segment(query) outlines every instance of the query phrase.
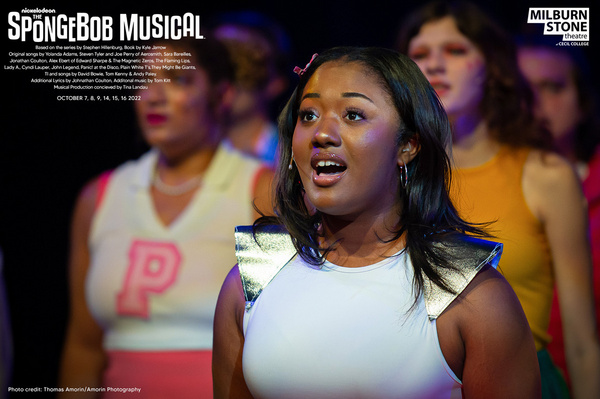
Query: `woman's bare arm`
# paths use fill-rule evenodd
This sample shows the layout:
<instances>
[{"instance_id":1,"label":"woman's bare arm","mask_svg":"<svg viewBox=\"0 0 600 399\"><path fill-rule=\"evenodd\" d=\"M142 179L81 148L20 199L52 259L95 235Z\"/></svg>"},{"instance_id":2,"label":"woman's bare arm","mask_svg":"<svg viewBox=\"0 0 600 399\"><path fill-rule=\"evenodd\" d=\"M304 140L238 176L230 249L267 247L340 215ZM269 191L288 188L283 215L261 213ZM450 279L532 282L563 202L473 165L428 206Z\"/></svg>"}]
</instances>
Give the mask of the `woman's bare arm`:
<instances>
[{"instance_id":1,"label":"woman's bare arm","mask_svg":"<svg viewBox=\"0 0 600 399\"><path fill-rule=\"evenodd\" d=\"M578 178L570 163L556 155L533 152L526 165L524 180L524 192L529 205L543 223L550 246L563 326L567 364L572 381L573 394L576 399L600 398L600 346L595 318L592 279L592 266L588 235L587 207Z\"/></svg>"},{"instance_id":2,"label":"woman's bare arm","mask_svg":"<svg viewBox=\"0 0 600 399\"><path fill-rule=\"evenodd\" d=\"M462 372L463 392L465 398L518 398L529 399L541 397L539 366L532 334L519 301L508 282L492 267L486 266L475 278L460 296L456 314L460 334L464 347L464 363Z\"/></svg>"},{"instance_id":3,"label":"woman's bare arm","mask_svg":"<svg viewBox=\"0 0 600 399\"><path fill-rule=\"evenodd\" d=\"M219 399L229 398L234 399L252 398L244 379L242 367L242 357L244 341L243 328L243 316L245 305L245 301L238 269L236 265L230 272L226 278L220 293L217 305L214 324L213 357L213 374L214 398Z\"/></svg>"}]
</instances>

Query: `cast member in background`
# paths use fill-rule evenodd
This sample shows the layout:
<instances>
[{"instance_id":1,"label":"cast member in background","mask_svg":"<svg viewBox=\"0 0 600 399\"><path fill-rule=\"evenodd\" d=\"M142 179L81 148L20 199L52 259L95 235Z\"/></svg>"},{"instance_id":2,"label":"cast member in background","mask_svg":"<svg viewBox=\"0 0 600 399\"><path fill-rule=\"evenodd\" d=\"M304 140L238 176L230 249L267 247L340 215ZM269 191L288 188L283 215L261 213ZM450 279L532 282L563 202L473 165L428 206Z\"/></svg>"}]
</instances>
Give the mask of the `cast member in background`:
<instances>
[{"instance_id":1,"label":"cast member in background","mask_svg":"<svg viewBox=\"0 0 600 399\"><path fill-rule=\"evenodd\" d=\"M231 102L233 70L226 48L219 42L207 38L203 40L156 43L167 47L165 52L191 53L191 57L162 55L163 62L154 65L178 65L177 59L189 59L194 69L159 69L156 78L163 81L149 84L147 89L137 92L142 98L135 103L140 129L151 150L137 160L128 162L92 181L82 190L74 211L70 259L71 311L63 357L60 384L64 387L139 387L143 398L187 398L212 397L211 358L213 316L219 289L235 258L233 228L244 221L252 223L258 215L253 207L253 200L262 212L269 212L271 172L260 163L222 144L223 132L222 125ZM106 392L103 397L121 397L122 393ZM155 55L145 58L151 64Z\"/></svg>"},{"instance_id":2,"label":"cast member in background","mask_svg":"<svg viewBox=\"0 0 600 399\"><path fill-rule=\"evenodd\" d=\"M235 147L247 154L253 155L274 166L277 160L278 132L274 122L275 116L284 106L283 95L288 89L290 40L281 26L263 14L256 12L245 11L224 14L215 19L213 29L215 37L226 45L230 51L235 68L235 84L236 92L226 126L227 140Z\"/></svg>"},{"instance_id":3,"label":"cast member in background","mask_svg":"<svg viewBox=\"0 0 600 399\"><path fill-rule=\"evenodd\" d=\"M590 250L587 238L587 215L578 177L567 160L548 150L552 143L535 124L530 108L526 106L531 97L518 71L515 46L511 37L477 6L467 2L433 2L416 11L402 23L398 47L418 64L437 92L449 116L453 130L453 149L456 171L452 186L452 196L462 217L473 223L491 222L491 234L504 245L504 252L499 268L519 297L535 339L541 371L544 398L563 397L569 394L564 380L552 362L546 348L551 338L547 332L555 283L558 290L564 323L568 365L573 381L573 394L577 398L600 398L600 346L595 329Z\"/></svg>"},{"instance_id":4,"label":"cast member in background","mask_svg":"<svg viewBox=\"0 0 600 399\"><path fill-rule=\"evenodd\" d=\"M534 94L534 114L551 132L555 140L556 149L574 164L582 183L584 194L587 200L593 265L596 317L596 326L600 325L600 110L588 62L580 47L556 47L556 36L548 37L540 33L524 35L518 38L518 59L520 68ZM569 382L564 349L564 340L558 298L555 294L550 321L549 333L552 337L548 349L555 362L564 372Z\"/></svg>"}]
</instances>

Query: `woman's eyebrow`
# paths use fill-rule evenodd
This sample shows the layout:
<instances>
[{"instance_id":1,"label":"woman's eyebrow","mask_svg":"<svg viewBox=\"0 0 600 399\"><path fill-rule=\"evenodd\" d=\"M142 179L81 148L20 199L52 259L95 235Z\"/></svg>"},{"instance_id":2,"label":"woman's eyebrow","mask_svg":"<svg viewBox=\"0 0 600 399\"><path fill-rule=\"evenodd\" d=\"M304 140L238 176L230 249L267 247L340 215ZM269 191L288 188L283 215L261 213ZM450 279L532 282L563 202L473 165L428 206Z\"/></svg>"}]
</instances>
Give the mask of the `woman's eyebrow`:
<instances>
[{"instance_id":1,"label":"woman's eyebrow","mask_svg":"<svg viewBox=\"0 0 600 399\"><path fill-rule=\"evenodd\" d=\"M318 93L306 93L301 99L302 101L307 98L320 98L320 94Z\"/></svg>"},{"instance_id":2,"label":"woman's eyebrow","mask_svg":"<svg viewBox=\"0 0 600 399\"><path fill-rule=\"evenodd\" d=\"M346 92L342 93L342 95L343 98L348 98L357 97L365 99L372 103L375 103L369 97L361 93L355 92Z\"/></svg>"},{"instance_id":3,"label":"woman's eyebrow","mask_svg":"<svg viewBox=\"0 0 600 399\"><path fill-rule=\"evenodd\" d=\"M361 93L355 92L345 92L340 96L343 98L352 98L356 97L365 99L372 103L375 103L369 97ZM302 97L302 101L303 100L307 98L320 98L320 94L318 93L307 93Z\"/></svg>"}]
</instances>

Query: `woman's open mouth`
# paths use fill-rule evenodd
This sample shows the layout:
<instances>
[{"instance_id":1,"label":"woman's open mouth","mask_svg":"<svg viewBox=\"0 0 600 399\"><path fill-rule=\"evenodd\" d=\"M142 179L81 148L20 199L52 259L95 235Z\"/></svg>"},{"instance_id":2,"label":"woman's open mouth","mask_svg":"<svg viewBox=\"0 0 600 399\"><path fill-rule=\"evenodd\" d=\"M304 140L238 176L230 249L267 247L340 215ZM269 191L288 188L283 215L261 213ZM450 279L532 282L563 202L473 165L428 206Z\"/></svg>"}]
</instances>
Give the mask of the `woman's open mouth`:
<instances>
[{"instance_id":1,"label":"woman's open mouth","mask_svg":"<svg viewBox=\"0 0 600 399\"><path fill-rule=\"evenodd\" d=\"M311 160L311 166L313 170L312 179L317 186L323 187L327 187L334 184L343 177L347 169L347 166L343 159L334 154L326 153L316 153Z\"/></svg>"}]
</instances>

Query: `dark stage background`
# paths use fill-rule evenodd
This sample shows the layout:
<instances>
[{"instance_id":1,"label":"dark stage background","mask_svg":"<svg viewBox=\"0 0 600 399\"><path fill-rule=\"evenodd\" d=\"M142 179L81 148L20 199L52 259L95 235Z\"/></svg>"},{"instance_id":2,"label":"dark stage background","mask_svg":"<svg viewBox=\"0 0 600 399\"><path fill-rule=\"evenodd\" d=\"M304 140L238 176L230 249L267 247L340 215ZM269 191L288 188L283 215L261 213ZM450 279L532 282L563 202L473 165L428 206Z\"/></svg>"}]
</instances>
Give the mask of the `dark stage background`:
<instances>
[{"instance_id":1,"label":"dark stage background","mask_svg":"<svg viewBox=\"0 0 600 399\"><path fill-rule=\"evenodd\" d=\"M14 387L57 387L56 378L68 307L67 274L68 231L73 204L79 190L85 182L99 173L137 156L144 150L137 137L132 105L125 102L102 103L58 102L50 85L33 84L29 82L33 74L29 72L3 71L3 116L6 123L1 129L0 156L0 246L4 253L4 276L10 308L14 352L13 375L10 385ZM412 0L406 1L358 0L336 1L199 1L171 1L162 3L140 2L136 5L112 5L99 2L79 2L75 5L62 2L45 2L31 1L24 4L3 4L5 22L9 11L19 11L23 8L47 7L70 16L78 12L86 12L91 15L117 15L123 13L180 15L189 11L208 19L217 12L250 9L263 12L279 21L287 30L293 42L292 64L304 66L314 52L336 45L366 45L391 46L400 20L405 13L423 2ZM514 31L526 24L528 7L590 7L592 21L588 55L596 54L600 48L600 27L596 13L600 8L591 6L592 1L509 0L483 3L484 7L507 28ZM10 42L5 35L3 53L6 66L9 52L20 48L20 43ZM591 58L592 67L598 68L598 60ZM595 75L592 84L598 86L598 79ZM25 48L32 49L31 42Z\"/></svg>"}]
</instances>

